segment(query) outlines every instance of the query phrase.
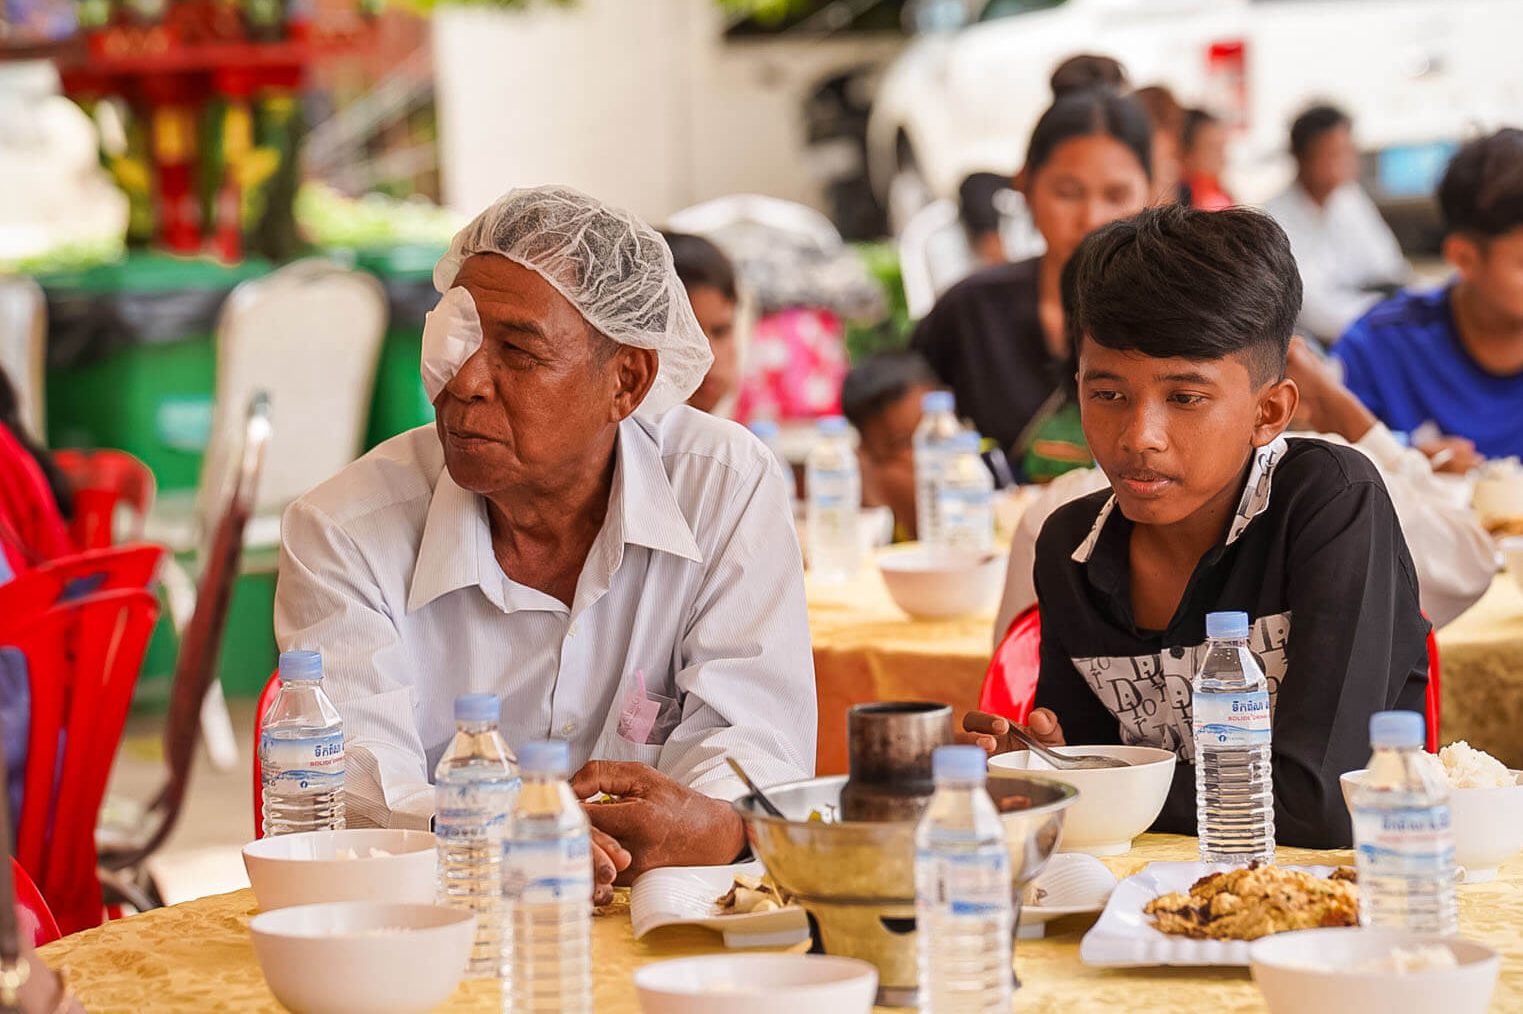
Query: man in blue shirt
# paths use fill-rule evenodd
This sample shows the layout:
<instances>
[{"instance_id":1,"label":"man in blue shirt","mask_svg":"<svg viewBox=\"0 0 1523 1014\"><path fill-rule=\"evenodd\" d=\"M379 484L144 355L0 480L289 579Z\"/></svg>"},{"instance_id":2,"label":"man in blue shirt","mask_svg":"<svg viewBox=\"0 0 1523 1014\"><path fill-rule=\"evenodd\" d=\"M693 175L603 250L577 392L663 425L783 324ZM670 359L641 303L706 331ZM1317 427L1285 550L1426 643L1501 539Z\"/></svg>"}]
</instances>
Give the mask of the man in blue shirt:
<instances>
[{"instance_id":1,"label":"man in blue shirt","mask_svg":"<svg viewBox=\"0 0 1523 1014\"><path fill-rule=\"evenodd\" d=\"M1489 457L1523 455L1523 130L1508 128L1466 144L1453 158L1440 184L1438 197L1446 232L1443 253L1457 273L1449 287L1433 292L1404 291L1377 306L1350 327L1332 351L1344 364L1346 386L1392 430L1411 431L1431 421L1443 434L1468 440L1479 454Z\"/></svg>"}]
</instances>

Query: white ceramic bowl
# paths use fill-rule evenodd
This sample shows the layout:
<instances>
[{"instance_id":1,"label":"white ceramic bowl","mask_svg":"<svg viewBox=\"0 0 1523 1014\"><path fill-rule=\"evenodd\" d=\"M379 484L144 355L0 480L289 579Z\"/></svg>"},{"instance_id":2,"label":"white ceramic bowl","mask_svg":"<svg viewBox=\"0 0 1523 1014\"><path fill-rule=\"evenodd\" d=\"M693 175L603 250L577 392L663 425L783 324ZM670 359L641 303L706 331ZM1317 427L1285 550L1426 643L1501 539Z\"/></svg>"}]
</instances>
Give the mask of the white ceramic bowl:
<instances>
[{"instance_id":1,"label":"white ceramic bowl","mask_svg":"<svg viewBox=\"0 0 1523 1014\"><path fill-rule=\"evenodd\" d=\"M877 562L890 595L896 604L913 618L943 619L975 614L992 608L1003 585L1006 557L998 552L950 551L935 554L918 543L908 543L881 551L877 556Z\"/></svg>"},{"instance_id":2,"label":"white ceramic bowl","mask_svg":"<svg viewBox=\"0 0 1523 1014\"><path fill-rule=\"evenodd\" d=\"M1335 927L1277 934L1255 942L1250 951L1252 974L1272 1014L1349 1014L1368 1011L1384 1014L1485 1014L1498 977L1500 959L1494 950L1469 940L1418 936L1396 931ZM1382 959L1396 946L1407 948L1434 945L1448 947L1458 961L1458 967L1406 973L1345 971L1354 964Z\"/></svg>"},{"instance_id":3,"label":"white ceramic bowl","mask_svg":"<svg viewBox=\"0 0 1523 1014\"><path fill-rule=\"evenodd\" d=\"M1494 879L1501 864L1523 850L1523 783L1503 788L1450 788L1451 824L1454 836L1456 864L1462 867L1464 883L1480 883ZM1366 772L1362 769L1340 775L1340 781L1346 805L1352 813L1354 787ZM1516 782L1523 773L1512 771Z\"/></svg>"},{"instance_id":4,"label":"white ceramic bowl","mask_svg":"<svg viewBox=\"0 0 1523 1014\"><path fill-rule=\"evenodd\" d=\"M1143 746L1072 746L1055 748L1058 754L1096 754L1128 761L1129 767L1057 771L1026 750L993 756L988 763L991 769L1025 771L1068 784L1080 790L1077 802L1068 809L1062 831L1060 852L1084 852L1096 856L1113 856L1129 851L1133 839L1147 829L1157 817L1168 795L1176 762L1174 752Z\"/></svg>"},{"instance_id":5,"label":"white ceramic bowl","mask_svg":"<svg viewBox=\"0 0 1523 1014\"><path fill-rule=\"evenodd\" d=\"M279 1001L296 1014L416 1014L436 1008L453 993L463 973L474 939L475 917L468 911L437 906L362 902L346 902L285 908L256 915L249 924L255 951L267 983Z\"/></svg>"},{"instance_id":6,"label":"white ceramic bowl","mask_svg":"<svg viewBox=\"0 0 1523 1014\"><path fill-rule=\"evenodd\" d=\"M871 964L857 959L834 956L774 953L770 954L724 954L668 960L644 966L633 974L642 1014L759 1014L865 1014L872 1010L878 982L877 970Z\"/></svg>"},{"instance_id":7,"label":"white ceramic bowl","mask_svg":"<svg viewBox=\"0 0 1523 1014\"><path fill-rule=\"evenodd\" d=\"M1519 588L1523 590L1523 536L1509 536L1499 541L1499 549L1505 564L1505 568Z\"/></svg>"},{"instance_id":8,"label":"white ceramic bowl","mask_svg":"<svg viewBox=\"0 0 1523 1014\"><path fill-rule=\"evenodd\" d=\"M431 832L411 830L358 829L310 832L264 838L243 847L244 863L260 908L266 911L289 906L346 901L365 901L432 904L436 893L435 837ZM371 857L370 849L385 851L391 855ZM351 850L357 858L338 858L347 853Z\"/></svg>"}]
</instances>

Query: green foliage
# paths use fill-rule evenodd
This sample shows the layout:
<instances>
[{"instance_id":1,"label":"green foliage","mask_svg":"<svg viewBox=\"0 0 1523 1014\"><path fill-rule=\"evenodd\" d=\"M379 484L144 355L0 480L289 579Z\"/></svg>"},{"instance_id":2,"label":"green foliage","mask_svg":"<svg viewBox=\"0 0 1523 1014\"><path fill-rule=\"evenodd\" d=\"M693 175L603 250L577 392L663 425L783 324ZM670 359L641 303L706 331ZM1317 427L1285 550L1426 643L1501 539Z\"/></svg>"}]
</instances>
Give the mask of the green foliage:
<instances>
[{"instance_id":1,"label":"green foliage","mask_svg":"<svg viewBox=\"0 0 1523 1014\"><path fill-rule=\"evenodd\" d=\"M878 353L901 350L907 346L912 327L903 288L901 271L896 248L892 242L852 244L869 272L881 284L887 299L888 314L884 320L872 325L847 325L846 342L849 361L854 365Z\"/></svg>"}]
</instances>

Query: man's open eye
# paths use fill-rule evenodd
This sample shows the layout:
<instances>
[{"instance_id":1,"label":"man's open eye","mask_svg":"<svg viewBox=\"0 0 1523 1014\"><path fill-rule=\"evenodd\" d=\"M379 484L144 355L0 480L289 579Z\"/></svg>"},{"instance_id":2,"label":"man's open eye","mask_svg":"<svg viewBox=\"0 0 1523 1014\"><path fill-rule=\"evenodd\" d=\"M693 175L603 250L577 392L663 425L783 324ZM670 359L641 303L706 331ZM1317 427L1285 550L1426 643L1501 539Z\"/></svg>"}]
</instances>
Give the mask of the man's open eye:
<instances>
[{"instance_id":1,"label":"man's open eye","mask_svg":"<svg viewBox=\"0 0 1523 1014\"><path fill-rule=\"evenodd\" d=\"M1170 400L1176 404L1191 406L1204 403L1207 399L1205 395L1188 392L1176 392L1170 395Z\"/></svg>"},{"instance_id":2,"label":"man's open eye","mask_svg":"<svg viewBox=\"0 0 1523 1014\"><path fill-rule=\"evenodd\" d=\"M1089 393L1090 400L1109 402L1119 401L1122 397L1119 391L1108 389L1092 389Z\"/></svg>"}]
</instances>

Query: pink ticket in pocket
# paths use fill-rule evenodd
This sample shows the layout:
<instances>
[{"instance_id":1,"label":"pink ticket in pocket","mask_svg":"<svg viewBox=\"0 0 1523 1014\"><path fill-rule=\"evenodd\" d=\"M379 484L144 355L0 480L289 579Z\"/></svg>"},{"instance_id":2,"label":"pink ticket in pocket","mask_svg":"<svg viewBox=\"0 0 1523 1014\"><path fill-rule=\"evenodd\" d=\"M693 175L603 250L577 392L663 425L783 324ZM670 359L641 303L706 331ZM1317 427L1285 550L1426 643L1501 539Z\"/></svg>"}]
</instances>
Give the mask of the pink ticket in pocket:
<instances>
[{"instance_id":1,"label":"pink ticket in pocket","mask_svg":"<svg viewBox=\"0 0 1523 1014\"><path fill-rule=\"evenodd\" d=\"M648 697L643 670L636 670L636 685L627 687L622 703L617 730L618 734L627 741L641 745L647 744L660 710L660 703Z\"/></svg>"}]
</instances>

